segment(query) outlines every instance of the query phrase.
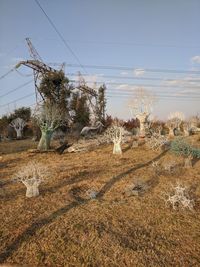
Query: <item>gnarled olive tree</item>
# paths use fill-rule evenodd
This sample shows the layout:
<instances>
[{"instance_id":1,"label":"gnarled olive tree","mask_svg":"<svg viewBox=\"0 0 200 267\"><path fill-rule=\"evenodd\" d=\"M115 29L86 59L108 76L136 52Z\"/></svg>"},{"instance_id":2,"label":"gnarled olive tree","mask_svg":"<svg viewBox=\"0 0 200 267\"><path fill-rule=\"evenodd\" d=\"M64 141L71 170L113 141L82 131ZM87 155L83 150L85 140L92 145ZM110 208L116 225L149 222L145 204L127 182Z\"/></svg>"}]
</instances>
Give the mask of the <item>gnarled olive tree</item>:
<instances>
[{"instance_id":1,"label":"gnarled olive tree","mask_svg":"<svg viewBox=\"0 0 200 267\"><path fill-rule=\"evenodd\" d=\"M175 130L181 131L180 130L180 126L184 119L184 114L181 112L175 111L177 112L170 113L168 117L168 121L167 121L166 125L169 129L169 136L173 137L174 135L175 137Z\"/></svg>"},{"instance_id":2,"label":"gnarled olive tree","mask_svg":"<svg viewBox=\"0 0 200 267\"><path fill-rule=\"evenodd\" d=\"M153 106L156 100L156 98L154 94L142 88L139 88L133 92L135 93L133 97L129 102L129 107L133 116L135 116L140 122L140 136L142 136L144 137L146 133L146 129L148 125L148 121L150 114L151 116Z\"/></svg>"},{"instance_id":3,"label":"gnarled olive tree","mask_svg":"<svg viewBox=\"0 0 200 267\"><path fill-rule=\"evenodd\" d=\"M50 145L53 133L54 133L57 128L63 124L63 115L62 110L58 104L49 102L47 102L49 101L45 102L39 107L37 112L35 116L36 119L40 128L42 134L38 145L38 150L46 150L50 149Z\"/></svg>"}]
</instances>

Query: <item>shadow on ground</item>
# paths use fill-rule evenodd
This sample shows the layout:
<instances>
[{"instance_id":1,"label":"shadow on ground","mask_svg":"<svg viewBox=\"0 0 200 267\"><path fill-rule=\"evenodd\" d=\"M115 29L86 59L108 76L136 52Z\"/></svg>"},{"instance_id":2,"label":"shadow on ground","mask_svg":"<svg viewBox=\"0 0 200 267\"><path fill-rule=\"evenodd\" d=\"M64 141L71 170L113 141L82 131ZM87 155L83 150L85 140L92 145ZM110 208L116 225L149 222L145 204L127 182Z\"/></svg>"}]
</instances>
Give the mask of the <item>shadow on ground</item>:
<instances>
[{"instance_id":1,"label":"shadow on ground","mask_svg":"<svg viewBox=\"0 0 200 267\"><path fill-rule=\"evenodd\" d=\"M4 263L22 244L24 242L25 242L33 236L36 232L37 231L42 228L42 227L51 223L59 217L64 215L71 210L75 208L80 206L80 207L86 204L91 200L89 199L75 198L78 199L69 204L61 208L54 212L50 215L33 223L23 232L9 245L8 245L0 255L0 263ZM147 166L151 164L152 162L157 160L164 156L167 152L166 150L159 155L154 158L143 164L139 164L118 175L111 178L100 190L97 195L97 199L101 198L111 189L113 185L129 174L137 170ZM77 180L80 181L81 177L78 177ZM73 181L72 179L71 183L74 183L76 179ZM60 184L61 187L64 184Z\"/></svg>"}]
</instances>

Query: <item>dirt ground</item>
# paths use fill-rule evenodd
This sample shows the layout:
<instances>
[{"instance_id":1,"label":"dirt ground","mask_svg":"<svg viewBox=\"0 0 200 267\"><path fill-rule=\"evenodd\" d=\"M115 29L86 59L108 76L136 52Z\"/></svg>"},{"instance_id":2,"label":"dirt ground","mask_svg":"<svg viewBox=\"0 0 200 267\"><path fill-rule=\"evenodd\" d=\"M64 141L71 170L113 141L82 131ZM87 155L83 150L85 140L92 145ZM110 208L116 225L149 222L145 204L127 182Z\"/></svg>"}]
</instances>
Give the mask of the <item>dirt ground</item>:
<instances>
[{"instance_id":1,"label":"dirt ground","mask_svg":"<svg viewBox=\"0 0 200 267\"><path fill-rule=\"evenodd\" d=\"M0 144L0 263L15 264L22 266L68 266L73 267L86 266L90 267L109 266L169 267L167 266L185 267L200 266L200 161L196 162L192 169L183 169L183 159L166 152L157 152L149 150L145 145L135 148L124 145L122 156L112 156L112 145L104 145L93 151L77 153L66 153L59 155L53 152L45 153L32 153L27 150L36 147L36 143L28 140L5 142ZM21 183L12 182L12 178L16 171L32 160L38 161L48 167L50 172L48 181L40 186L40 195L35 198L25 198L26 187ZM188 187L190 196L194 201L195 205L192 211L178 208L174 210L164 202L164 192L170 192L172 184L176 184L177 180ZM174 160L177 166L174 172L163 171L156 172L152 164L155 160L164 165ZM137 195L129 196L126 189L138 181L146 185L146 190ZM95 198L90 198L89 190L95 194Z\"/></svg>"}]
</instances>

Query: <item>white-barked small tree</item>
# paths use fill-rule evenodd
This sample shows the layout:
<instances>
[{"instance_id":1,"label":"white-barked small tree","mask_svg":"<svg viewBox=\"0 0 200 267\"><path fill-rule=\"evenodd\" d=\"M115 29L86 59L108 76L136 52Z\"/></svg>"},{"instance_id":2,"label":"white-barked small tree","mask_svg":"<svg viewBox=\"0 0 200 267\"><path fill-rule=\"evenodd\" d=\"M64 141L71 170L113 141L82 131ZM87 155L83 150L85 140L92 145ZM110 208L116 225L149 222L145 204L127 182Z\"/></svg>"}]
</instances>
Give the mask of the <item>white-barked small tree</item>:
<instances>
[{"instance_id":1,"label":"white-barked small tree","mask_svg":"<svg viewBox=\"0 0 200 267\"><path fill-rule=\"evenodd\" d=\"M35 197L39 195L39 185L43 182L49 177L49 173L47 167L40 163L36 162L29 162L28 164L24 166L17 172L13 178L14 181L19 181L23 183L26 187L26 197Z\"/></svg>"},{"instance_id":2,"label":"white-barked small tree","mask_svg":"<svg viewBox=\"0 0 200 267\"><path fill-rule=\"evenodd\" d=\"M37 110L35 114L35 117L40 128L41 132L41 137L38 146L38 150L42 151L43 150L49 150L52 137L52 136L56 129L57 129L63 124L65 119L64 118L62 110L59 105L60 104L52 103L49 101L45 101L42 105L37 107Z\"/></svg>"},{"instance_id":3,"label":"white-barked small tree","mask_svg":"<svg viewBox=\"0 0 200 267\"><path fill-rule=\"evenodd\" d=\"M121 126L116 125L112 125L105 131L104 136L106 137L107 141L109 141L113 142L114 145L113 150L113 154L122 154L121 144L123 140L124 130L125 129Z\"/></svg>"},{"instance_id":4,"label":"white-barked small tree","mask_svg":"<svg viewBox=\"0 0 200 267\"><path fill-rule=\"evenodd\" d=\"M17 139L21 139L23 136L23 130L26 125L25 119L24 121L22 118L15 118L10 124L11 127L15 129L13 130L15 130L17 135Z\"/></svg>"}]
</instances>

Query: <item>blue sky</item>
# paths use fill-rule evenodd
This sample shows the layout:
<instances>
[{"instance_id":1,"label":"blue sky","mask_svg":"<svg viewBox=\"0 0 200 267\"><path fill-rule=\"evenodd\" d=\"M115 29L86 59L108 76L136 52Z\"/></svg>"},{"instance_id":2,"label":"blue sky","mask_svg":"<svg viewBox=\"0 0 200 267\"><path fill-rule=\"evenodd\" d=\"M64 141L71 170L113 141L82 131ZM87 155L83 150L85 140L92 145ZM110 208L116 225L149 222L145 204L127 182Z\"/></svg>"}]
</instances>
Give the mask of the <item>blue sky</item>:
<instances>
[{"instance_id":1,"label":"blue sky","mask_svg":"<svg viewBox=\"0 0 200 267\"><path fill-rule=\"evenodd\" d=\"M65 66L66 75L75 74L79 71L86 74L85 78L91 86L96 80L97 84L105 82L108 89L108 100L107 113L124 118L130 118L131 116L127 103L134 93L134 89L141 85L147 89L154 92L157 96L158 100L153 112L158 118L165 119L171 111L183 111L187 117L200 112L200 38L199 32L200 20L200 0L123 0L70 0L38 0L41 5L78 58L82 65L113 66L119 66L130 67L126 69L113 69L81 67L71 52L63 43L37 4L35 0L0 0L0 77L6 73L17 63L21 60L30 58L25 38L30 37L33 44L42 58L44 62L75 64L76 67ZM5 96L5 94L23 84L32 80L31 69L23 67L19 69L20 73L14 71L0 81L0 115L10 112L15 108L34 104L35 100L34 95L20 100L16 100L34 92L34 86L33 82ZM168 69L185 70L185 73L178 72L174 73L162 72L150 72L151 69L164 70ZM72 79L76 79L76 76L68 76ZM199 71L195 74L188 71ZM7 105L10 101L14 103Z\"/></svg>"}]
</instances>

